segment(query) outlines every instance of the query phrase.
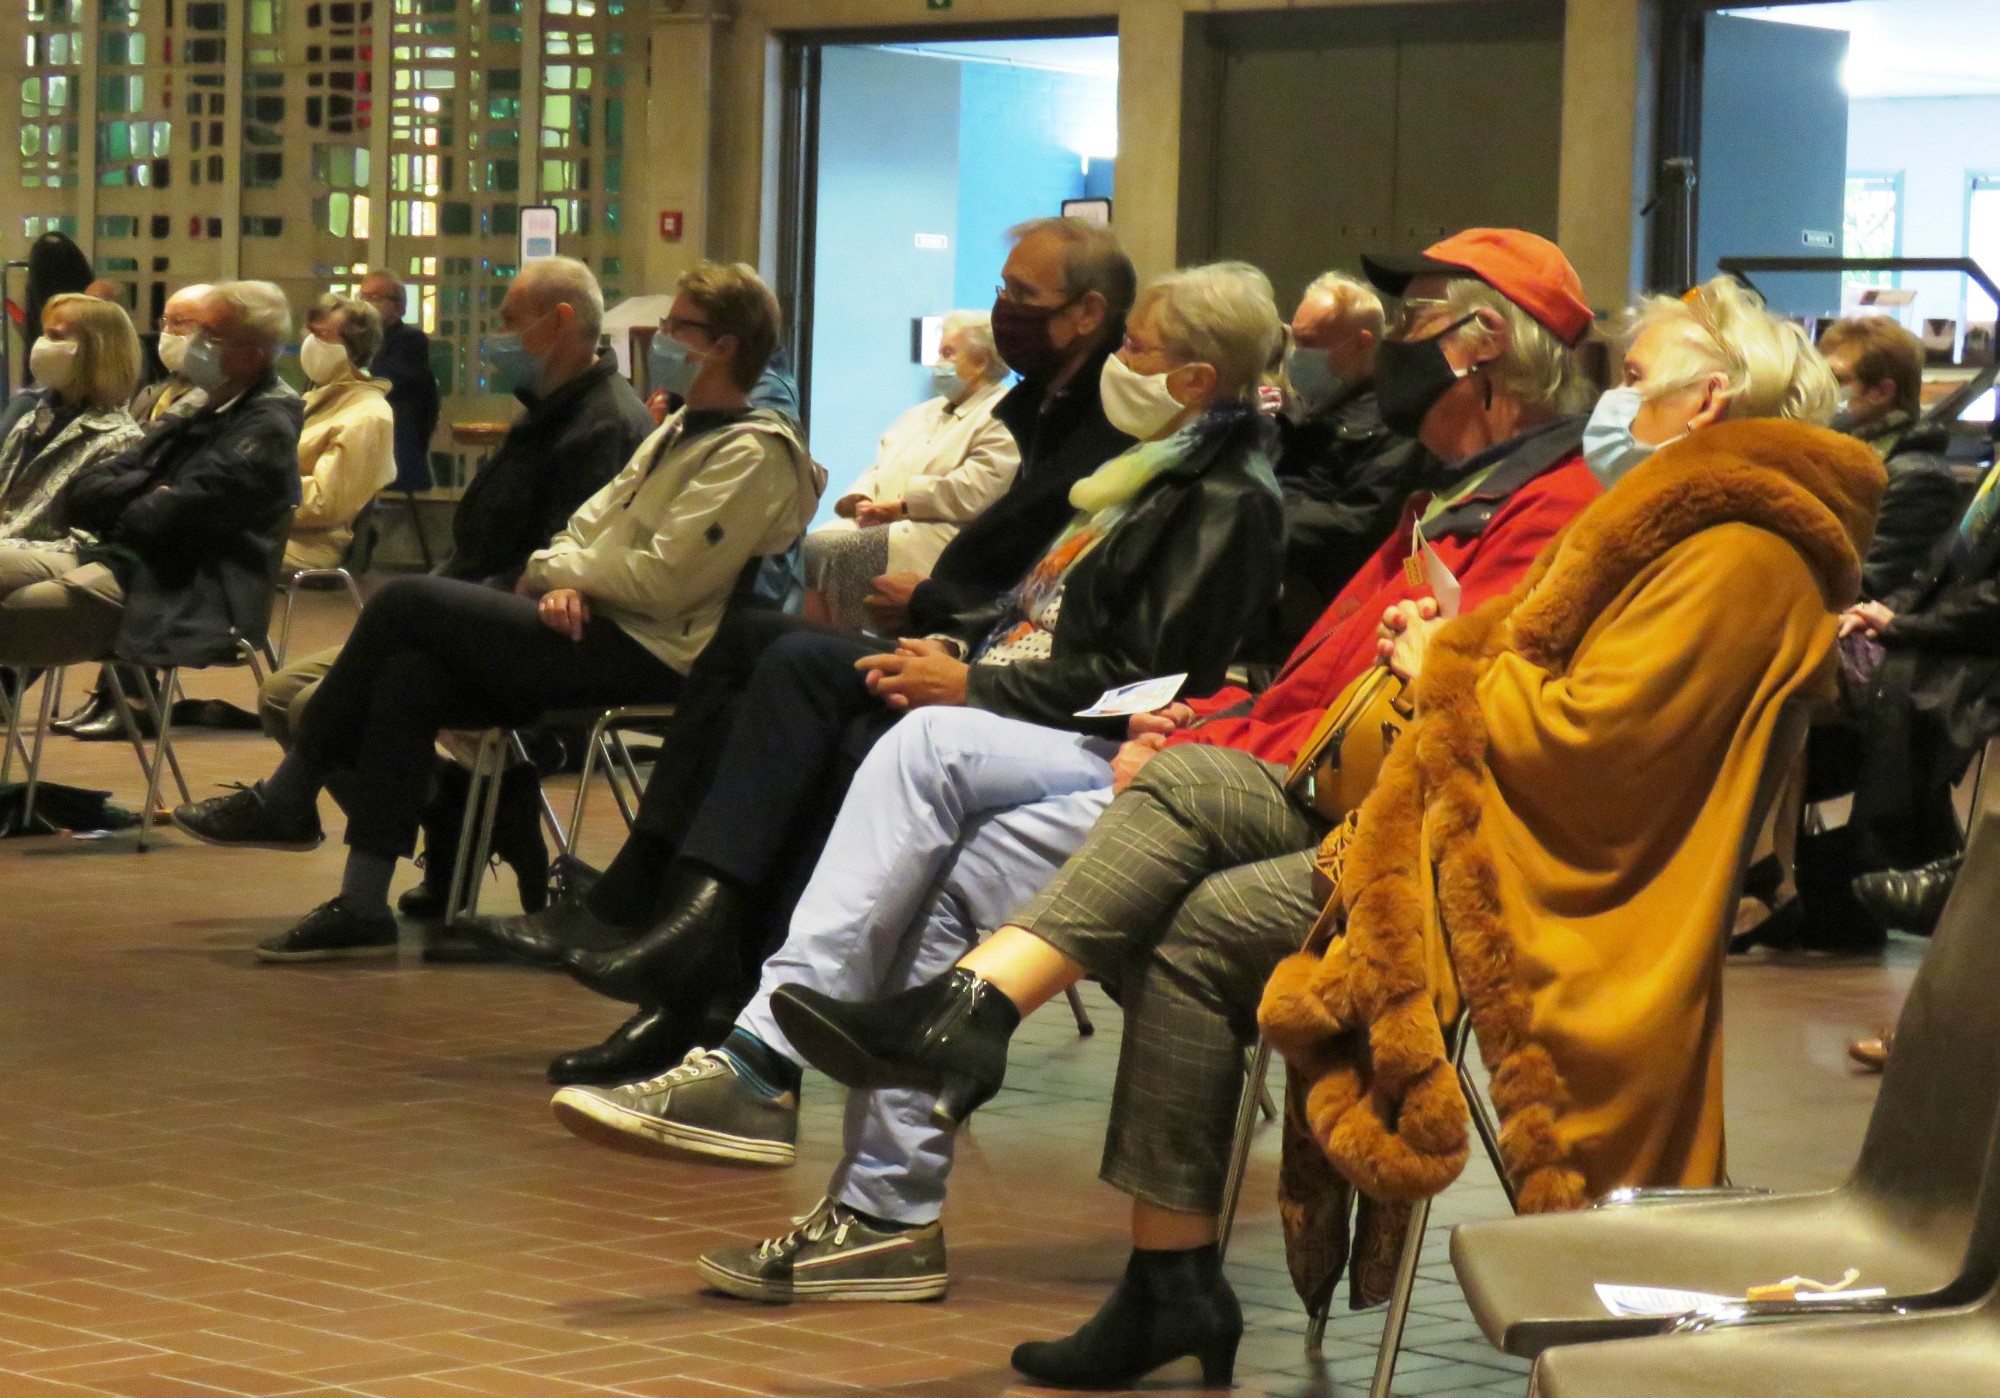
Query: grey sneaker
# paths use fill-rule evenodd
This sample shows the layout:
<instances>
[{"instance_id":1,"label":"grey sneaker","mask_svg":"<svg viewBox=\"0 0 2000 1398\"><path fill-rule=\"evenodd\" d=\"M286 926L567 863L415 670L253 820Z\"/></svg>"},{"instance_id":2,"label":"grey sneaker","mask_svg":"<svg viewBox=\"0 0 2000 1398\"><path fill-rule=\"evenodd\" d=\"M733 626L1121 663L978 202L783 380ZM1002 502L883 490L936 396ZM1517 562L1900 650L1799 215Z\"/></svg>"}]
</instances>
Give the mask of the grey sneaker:
<instances>
[{"instance_id":1,"label":"grey sneaker","mask_svg":"<svg viewBox=\"0 0 2000 1398\"><path fill-rule=\"evenodd\" d=\"M943 1298L949 1286L942 1224L935 1222L901 1231L879 1231L836 1202L823 1199L811 1214L795 1220L792 1231L752 1246L718 1249L699 1258L696 1269L706 1284L727 1294L751 1300L780 1303L796 1300L863 1301L917 1301Z\"/></svg>"},{"instance_id":2,"label":"grey sneaker","mask_svg":"<svg viewBox=\"0 0 2000 1398\"><path fill-rule=\"evenodd\" d=\"M712 1050L696 1048L678 1065L657 1077L614 1087L568 1086L555 1093L551 1105L557 1120L578 1137L612 1148L652 1156L693 1157L738 1164L787 1167L794 1163L799 1099L792 1091L771 1099L752 1090L738 1075L730 1059Z\"/></svg>"}]
</instances>

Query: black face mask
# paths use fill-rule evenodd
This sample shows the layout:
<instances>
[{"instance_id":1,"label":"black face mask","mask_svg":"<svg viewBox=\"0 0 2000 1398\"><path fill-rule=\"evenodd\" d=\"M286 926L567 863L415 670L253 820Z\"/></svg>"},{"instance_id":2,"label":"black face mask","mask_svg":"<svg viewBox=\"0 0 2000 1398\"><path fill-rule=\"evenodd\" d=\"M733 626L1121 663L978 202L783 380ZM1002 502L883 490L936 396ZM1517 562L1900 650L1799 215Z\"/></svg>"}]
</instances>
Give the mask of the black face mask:
<instances>
[{"instance_id":1,"label":"black face mask","mask_svg":"<svg viewBox=\"0 0 2000 1398\"><path fill-rule=\"evenodd\" d=\"M1463 377L1452 366L1443 352L1442 339L1475 318L1470 313L1432 336L1416 341L1388 339L1377 348L1374 379L1379 409L1384 424L1393 432L1415 439L1431 407Z\"/></svg>"},{"instance_id":2,"label":"black face mask","mask_svg":"<svg viewBox=\"0 0 2000 1398\"><path fill-rule=\"evenodd\" d=\"M1037 306L999 298L992 307L991 328L996 351L1009 367L1032 383L1046 383L1063 369L1070 351L1055 346L1049 335L1049 322L1080 298L1075 298L1055 307Z\"/></svg>"}]
</instances>

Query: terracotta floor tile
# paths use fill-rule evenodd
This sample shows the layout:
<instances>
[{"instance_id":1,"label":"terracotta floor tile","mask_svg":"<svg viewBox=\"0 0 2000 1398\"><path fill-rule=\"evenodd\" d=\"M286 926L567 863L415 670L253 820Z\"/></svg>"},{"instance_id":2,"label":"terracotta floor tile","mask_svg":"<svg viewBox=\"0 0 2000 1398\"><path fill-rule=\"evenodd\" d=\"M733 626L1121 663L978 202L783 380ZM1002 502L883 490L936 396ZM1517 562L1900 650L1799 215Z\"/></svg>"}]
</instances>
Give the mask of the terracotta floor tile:
<instances>
[{"instance_id":1,"label":"terracotta floor tile","mask_svg":"<svg viewBox=\"0 0 2000 1398\"><path fill-rule=\"evenodd\" d=\"M135 855L129 834L97 842L48 837L0 843L0 1111L0 1398L89 1393L139 1398L339 1392L385 1398L606 1394L645 1398L887 1394L902 1398L989 1398L1021 1390L1006 1363L1015 1342L1067 1332L1093 1312L1123 1269L1125 1201L1094 1179L1121 1019L1099 992L1086 993L1099 1032L1084 1040L1058 1006L1031 1019L1016 1038L1007 1087L961 1137L946 1221L955 1278L941 1304L770 1308L700 1293L692 1264L707 1248L774 1235L815 1205L838 1151L841 1093L809 1074L795 1170L752 1173L618 1156L569 1137L548 1113L547 1057L600 1038L628 1013L556 975L500 966L260 966L249 948L333 892L342 856L337 838L308 855L211 850L162 828L154 853ZM1753 958L1729 967L1730 1162L1739 1181L1802 1188L1834 1183L1848 1172L1877 1081L1849 1073L1843 1041L1892 1018L1921 949L1899 939L1880 964ZM1229 1267L1246 1305L1243 1396L1319 1394L1367 1373L1380 1314L1336 1314L1325 1371L1307 1362L1275 1224L1276 1135L1259 1134ZM1413 1389L1521 1394L1526 1378L1477 1339L1442 1252L1449 1223L1505 1211L1496 1183L1478 1159L1439 1202L1403 1372ZM269 771L275 752L259 735L188 732L179 752L197 796ZM45 776L136 801L141 787L129 750L52 738ZM349 615L337 598L303 599L298 646L333 640ZM584 853L601 864L616 846L619 821L602 789L594 794ZM247 675L189 675L189 693L250 702ZM484 906L506 910L512 895L493 882Z\"/></svg>"}]
</instances>

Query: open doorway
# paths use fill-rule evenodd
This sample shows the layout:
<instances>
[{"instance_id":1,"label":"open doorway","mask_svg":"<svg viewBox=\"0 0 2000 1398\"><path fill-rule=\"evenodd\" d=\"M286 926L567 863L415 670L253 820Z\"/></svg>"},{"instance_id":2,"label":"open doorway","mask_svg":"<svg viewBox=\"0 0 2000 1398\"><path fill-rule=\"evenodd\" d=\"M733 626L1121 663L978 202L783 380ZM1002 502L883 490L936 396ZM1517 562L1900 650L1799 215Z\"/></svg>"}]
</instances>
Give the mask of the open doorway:
<instances>
[{"instance_id":1,"label":"open doorway","mask_svg":"<svg viewBox=\"0 0 2000 1398\"><path fill-rule=\"evenodd\" d=\"M1725 256L1972 259L2000 280L2000 5L1991 0L1814 0L1716 9L1703 18L1696 274L1706 278ZM1776 307L1804 319L1872 312L1893 315L1928 344L1933 392L1993 361L1997 306L1976 280L1960 272L1907 270L1758 274L1756 283ZM1965 416L1991 419L1991 395Z\"/></svg>"},{"instance_id":2,"label":"open doorway","mask_svg":"<svg viewBox=\"0 0 2000 1398\"><path fill-rule=\"evenodd\" d=\"M797 324L792 335L813 454L828 468L827 509L873 460L878 439L895 417L932 394L929 375L937 323L953 309L988 310L1008 248L1005 230L1029 218L1062 214L1067 203L1108 218L1116 153L1117 42L1111 35L815 43L791 65L798 85L792 208L783 210L793 241L780 273Z\"/></svg>"}]
</instances>

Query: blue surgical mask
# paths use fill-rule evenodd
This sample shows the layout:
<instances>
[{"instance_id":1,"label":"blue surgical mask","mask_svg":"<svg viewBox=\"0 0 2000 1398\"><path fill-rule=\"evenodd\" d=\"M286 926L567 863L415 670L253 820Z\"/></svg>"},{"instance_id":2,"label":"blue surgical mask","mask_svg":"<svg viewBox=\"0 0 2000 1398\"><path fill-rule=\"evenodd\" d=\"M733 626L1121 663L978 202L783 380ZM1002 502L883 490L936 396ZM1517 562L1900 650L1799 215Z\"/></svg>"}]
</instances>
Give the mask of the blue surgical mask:
<instances>
[{"instance_id":1,"label":"blue surgical mask","mask_svg":"<svg viewBox=\"0 0 2000 1398\"><path fill-rule=\"evenodd\" d=\"M1602 487L1608 489L1662 447L1679 438L1656 444L1641 442L1633 434L1632 425L1646 398L1639 387L1626 386L1606 391L1600 398L1583 431L1582 444L1585 462Z\"/></svg>"},{"instance_id":2,"label":"blue surgical mask","mask_svg":"<svg viewBox=\"0 0 2000 1398\"><path fill-rule=\"evenodd\" d=\"M699 373L706 356L689 348L662 330L653 335L648 348L648 383L653 391L663 390L677 397L685 398Z\"/></svg>"},{"instance_id":3,"label":"blue surgical mask","mask_svg":"<svg viewBox=\"0 0 2000 1398\"><path fill-rule=\"evenodd\" d=\"M524 348L520 334L507 333L489 336L481 343L488 391L496 393L512 393L533 387L543 372L543 359Z\"/></svg>"},{"instance_id":4,"label":"blue surgical mask","mask_svg":"<svg viewBox=\"0 0 2000 1398\"><path fill-rule=\"evenodd\" d=\"M940 359L930 368L933 391L949 400L957 398L967 386L959 373L956 362Z\"/></svg>"},{"instance_id":5,"label":"blue surgical mask","mask_svg":"<svg viewBox=\"0 0 2000 1398\"><path fill-rule=\"evenodd\" d=\"M1331 370L1324 350L1295 346L1288 360L1287 377L1297 398L1308 413L1332 401L1342 386L1339 378Z\"/></svg>"},{"instance_id":6,"label":"blue surgical mask","mask_svg":"<svg viewBox=\"0 0 2000 1398\"><path fill-rule=\"evenodd\" d=\"M179 373L196 387L211 392L223 385L228 377L220 361L220 346L204 331L198 331L188 340Z\"/></svg>"}]
</instances>

